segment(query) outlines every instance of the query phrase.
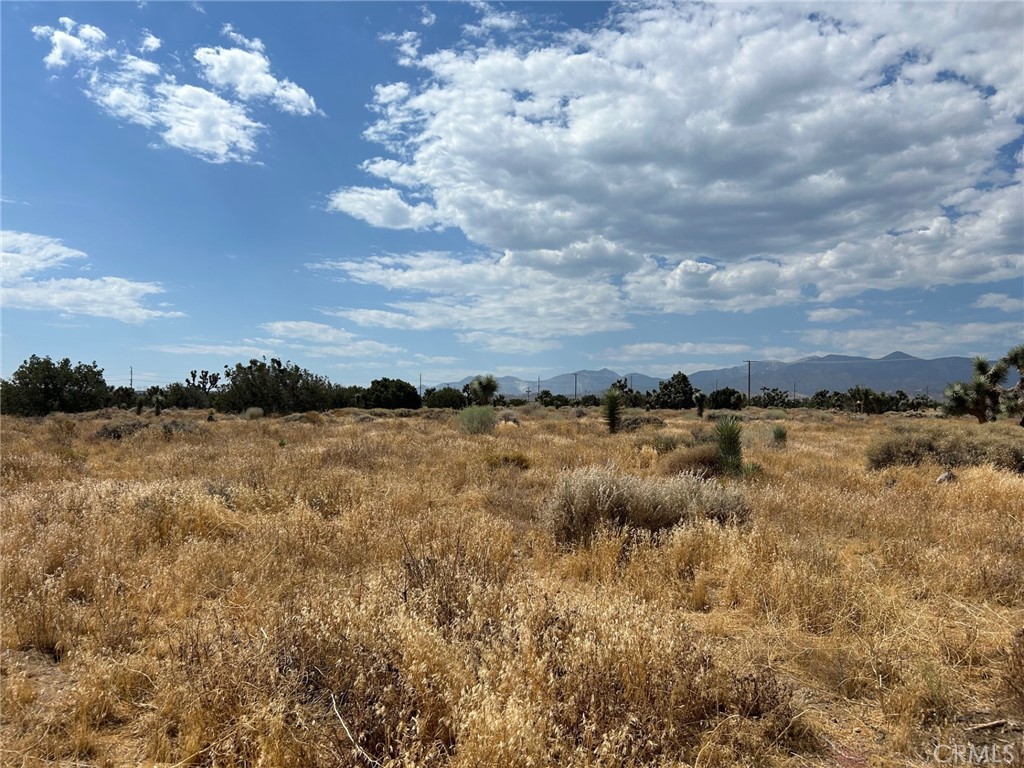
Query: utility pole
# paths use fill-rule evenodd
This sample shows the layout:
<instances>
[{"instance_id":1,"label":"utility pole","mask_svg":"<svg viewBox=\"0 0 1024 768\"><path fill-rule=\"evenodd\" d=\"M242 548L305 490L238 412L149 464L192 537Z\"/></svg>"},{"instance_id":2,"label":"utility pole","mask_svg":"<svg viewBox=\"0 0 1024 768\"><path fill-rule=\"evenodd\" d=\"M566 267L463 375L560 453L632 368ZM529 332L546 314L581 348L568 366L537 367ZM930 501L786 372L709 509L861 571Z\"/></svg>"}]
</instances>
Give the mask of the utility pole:
<instances>
[{"instance_id":1,"label":"utility pole","mask_svg":"<svg viewBox=\"0 0 1024 768\"><path fill-rule=\"evenodd\" d=\"M748 396L747 401L749 405L751 397L751 364L755 361L749 360L744 360L748 366L748 389L747 394Z\"/></svg>"},{"instance_id":2,"label":"utility pole","mask_svg":"<svg viewBox=\"0 0 1024 768\"><path fill-rule=\"evenodd\" d=\"M575 372L572 374L574 378L574 395L573 400L576 401L577 399L577 380L578 374L579 373Z\"/></svg>"},{"instance_id":3,"label":"utility pole","mask_svg":"<svg viewBox=\"0 0 1024 768\"><path fill-rule=\"evenodd\" d=\"M130 385L129 383L130 388L134 391L133 380L133 368L134 367L130 366Z\"/></svg>"}]
</instances>

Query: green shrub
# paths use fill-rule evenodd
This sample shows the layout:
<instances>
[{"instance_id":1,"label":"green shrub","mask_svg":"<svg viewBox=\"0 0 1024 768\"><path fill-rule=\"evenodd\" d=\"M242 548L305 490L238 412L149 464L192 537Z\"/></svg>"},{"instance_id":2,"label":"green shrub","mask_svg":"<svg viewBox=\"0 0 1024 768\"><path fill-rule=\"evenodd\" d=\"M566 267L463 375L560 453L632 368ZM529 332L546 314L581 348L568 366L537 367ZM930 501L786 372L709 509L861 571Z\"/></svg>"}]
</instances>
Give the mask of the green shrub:
<instances>
[{"instance_id":1,"label":"green shrub","mask_svg":"<svg viewBox=\"0 0 1024 768\"><path fill-rule=\"evenodd\" d=\"M490 433L494 430L497 420L497 415L495 409L489 406L471 406L459 412L457 419L460 428L468 434L483 434Z\"/></svg>"},{"instance_id":2,"label":"green shrub","mask_svg":"<svg viewBox=\"0 0 1024 768\"><path fill-rule=\"evenodd\" d=\"M622 393L617 388L610 388L605 394L603 402L603 408L604 418L607 424L610 433L615 433L619 430L623 405Z\"/></svg>"},{"instance_id":3,"label":"green shrub","mask_svg":"<svg viewBox=\"0 0 1024 768\"><path fill-rule=\"evenodd\" d=\"M749 513L740 491L691 475L682 475L656 482L629 475L622 475L605 468L589 467L563 475L556 486L549 512L555 537L561 543L586 543L601 525L608 524L619 527L630 527L654 532L682 523L706 519L713 520L721 524L746 522Z\"/></svg>"},{"instance_id":4,"label":"green shrub","mask_svg":"<svg viewBox=\"0 0 1024 768\"><path fill-rule=\"evenodd\" d=\"M742 426L739 420L732 417L726 417L716 420L715 430L717 447L722 459L724 470L731 473L739 473L742 468Z\"/></svg>"}]
</instances>

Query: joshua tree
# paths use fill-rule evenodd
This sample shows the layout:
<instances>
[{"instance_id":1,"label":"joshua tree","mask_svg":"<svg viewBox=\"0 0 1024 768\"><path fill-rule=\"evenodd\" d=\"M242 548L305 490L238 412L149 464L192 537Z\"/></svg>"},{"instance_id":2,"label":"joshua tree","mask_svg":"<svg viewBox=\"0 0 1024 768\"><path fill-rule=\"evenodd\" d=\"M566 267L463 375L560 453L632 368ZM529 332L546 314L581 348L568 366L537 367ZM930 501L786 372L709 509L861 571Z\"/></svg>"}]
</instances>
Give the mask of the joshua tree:
<instances>
[{"instance_id":1,"label":"joshua tree","mask_svg":"<svg viewBox=\"0 0 1024 768\"><path fill-rule=\"evenodd\" d=\"M945 389L946 402L942 410L948 415L957 416L971 414L981 423L996 419L1000 409L1000 401L1004 391L1003 385L1008 375L1010 363L1004 358L995 364L991 365L985 357L975 357L973 363L973 376L971 382L954 382Z\"/></svg>"},{"instance_id":2,"label":"joshua tree","mask_svg":"<svg viewBox=\"0 0 1024 768\"><path fill-rule=\"evenodd\" d=\"M1016 368L1018 373L1018 380L1015 386L1004 391L1004 408L1009 416L1020 416L1020 425L1024 428L1024 343L1011 349L1001 362L1005 362L1008 366Z\"/></svg>"},{"instance_id":3,"label":"joshua tree","mask_svg":"<svg viewBox=\"0 0 1024 768\"><path fill-rule=\"evenodd\" d=\"M478 405L489 405L498 390L500 384L492 374L476 376L469 385L469 390L468 394L473 402Z\"/></svg>"}]
</instances>

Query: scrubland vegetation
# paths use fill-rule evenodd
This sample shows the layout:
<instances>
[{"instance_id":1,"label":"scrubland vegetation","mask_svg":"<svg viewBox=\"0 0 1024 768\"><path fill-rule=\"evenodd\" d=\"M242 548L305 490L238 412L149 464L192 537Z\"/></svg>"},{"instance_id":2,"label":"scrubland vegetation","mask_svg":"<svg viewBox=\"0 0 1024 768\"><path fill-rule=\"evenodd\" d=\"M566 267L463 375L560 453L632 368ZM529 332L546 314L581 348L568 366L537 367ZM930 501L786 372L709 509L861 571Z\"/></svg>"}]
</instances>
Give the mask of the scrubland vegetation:
<instances>
[{"instance_id":1,"label":"scrubland vegetation","mask_svg":"<svg viewBox=\"0 0 1024 768\"><path fill-rule=\"evenodd\" d=\"M773 411L718 427L687 412L660 412L631 431L610 432L601 409L542 409L538 405L495 418L437 410L312 412L285 418L217 417L168 410L139 417L130 411L2 421L1 756L3 765L430 766L918 765L931 763L936 744L1020 742L1024 710L1024 475L1020 474L1021 428L1011 423ZM936 484L936 476L955 463L956 481Z\"/></svg>"}]
</instances>

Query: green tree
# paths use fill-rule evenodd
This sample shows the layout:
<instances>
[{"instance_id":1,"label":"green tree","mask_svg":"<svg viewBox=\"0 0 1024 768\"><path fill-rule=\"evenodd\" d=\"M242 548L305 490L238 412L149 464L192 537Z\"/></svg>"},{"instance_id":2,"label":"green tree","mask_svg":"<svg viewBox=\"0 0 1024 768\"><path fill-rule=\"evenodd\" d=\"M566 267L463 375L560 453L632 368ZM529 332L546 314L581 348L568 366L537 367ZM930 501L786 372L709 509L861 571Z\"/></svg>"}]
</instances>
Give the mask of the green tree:
<instances>
[{"instance_id":1,"label":"green tree","mask_svg":"<svg viewBox=\"0 0 1024 768\"><path fill-rule=\"evenodd\" d=\"M399 379L382 378L373 381L365 393L365 407L370 408L397 409L402 408L417 409L421 408L421 399L417 390L412 384Z\"/></svg>"},{"instance_id":2,"label":"green tree","mask_svg":"<svg viewBox=\"0 0 1024 768\"><path fill-rule=\"evenodd\" d=\"M743 406L744 397L743 394L731 387L725 387L712 391L708 397L707 407L713 409L723 409L740 410Z\"/></svg>"},{"instance_id":3,"label":"green tree","mask_svg":"<svg viewBox=\"0 0 1024 768\"><path fill-rule=\"evenodd\" d=\"M460 410L468 405L466 397L458 389L448 386L440 389L429 389L424 393L423 400L423 405L432 408L451 408L456 410Z\"/></svg>"},{"instance_id":4,"label":"green tree","mask_svg":"<svg viewBox=\"0 0 1024 768\"><path fill-rule=\"evenodd\" d=\"M973 361L972 379L968 382L961 381L952 383L945 389L945 403L942 410L948 415L954 416L970 415L975 417L979 423L995 420L1000 410L1000 403L1004 390L1003 385L1008 375L1010 364L1006 357L993 365L984 357L976 357Z\"/></svg>"},{"instance_id":5,"label":"green tree","mask_svg":"<svg viewBox=\"0 0 1024 768\"><path fill-rule=\"evenodd\" d=\"M95 361L90 366L80 362L73 367L67 357L55 364L50 357L42 358L33 355L16 370L9 381L0 381L0 408L11 415L42 416L52 412L76 413L102 408L110 402L111 391Z\"/></svg>"},{"instance_id":6,"label":"green tree","mask_svg":"<svg viewBox=\"0 0 1024 768\"><path fill-rule=\"evenodd\" d=\"M264 412L285 414L297 411L324 410L333 406L336 398L336 389L326 378L312 373L290 362L284 363L273 357L270 361L251 359L247 365L236 364L234 368L225 367L224 377L227 383L212 397L213 403L220 410L239 412L251 407L263 408Z\"/></svg>"},{"instance_id":7,"label":"green tree","mask_svg":"<svg viewBox=\"0 0 1024 768\"><path fill-rule=\"evenodd\" d=\"M677 372L670 378L661 382L658 389L653 398L653 406L657 408L672 409L691 409L695 407L694 388L685 373Z\"/></svg>"}]
</instances>

